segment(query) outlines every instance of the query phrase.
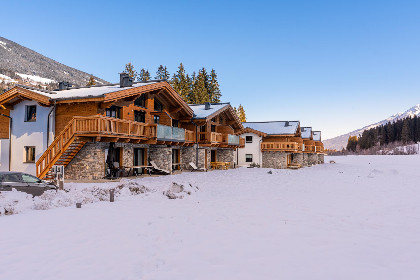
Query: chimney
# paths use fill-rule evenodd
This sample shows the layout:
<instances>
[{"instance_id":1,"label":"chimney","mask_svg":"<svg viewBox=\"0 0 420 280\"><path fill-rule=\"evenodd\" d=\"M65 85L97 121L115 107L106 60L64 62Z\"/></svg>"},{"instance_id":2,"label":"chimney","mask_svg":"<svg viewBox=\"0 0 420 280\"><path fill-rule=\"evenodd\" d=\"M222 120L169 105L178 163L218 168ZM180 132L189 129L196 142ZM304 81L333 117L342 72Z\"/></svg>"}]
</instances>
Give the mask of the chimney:
<instances>
[{"instance_id":1,"label":"chimney","mask_svg":"<svg viewBox=\"0 0 420 280\"><path fill-rule=\"evenodd\" d=\"M286 121L285 123L285 127L288 127L289 125L289 121Z\"/></svg>"},{"instance_id":2,"label":"chimney","mask_svg":"<svg viewBox=\"0 0 420 280\"><path fill-rule=\"evenodd\" d=\"M134 79L130 77L127 73L120 73L120 86L121 88L126 87L131 87L133 83L133 81Z\"/></svg>"},{"instance_id":3,"label":"chimney","mask_svg":"<svg viewBox=\"0 0 420 280\"><path fill-rule=\"evenodd\" d=\"M71 86L72 88L72 84L71 84L67 82L59 82L59 86L58 90L68 90Z\"/></svg>"},{"instance_id":4,"label":"chimney","mask_svg":"<svg viewBox=\"0 0 420 280\"><path fill-rule=\"evenodd\" d=\"M206 102L204 103L205 109L205 110L209 110L210 108L210 104L211 106L210 102Z\"/></svg>"}]
</instances>

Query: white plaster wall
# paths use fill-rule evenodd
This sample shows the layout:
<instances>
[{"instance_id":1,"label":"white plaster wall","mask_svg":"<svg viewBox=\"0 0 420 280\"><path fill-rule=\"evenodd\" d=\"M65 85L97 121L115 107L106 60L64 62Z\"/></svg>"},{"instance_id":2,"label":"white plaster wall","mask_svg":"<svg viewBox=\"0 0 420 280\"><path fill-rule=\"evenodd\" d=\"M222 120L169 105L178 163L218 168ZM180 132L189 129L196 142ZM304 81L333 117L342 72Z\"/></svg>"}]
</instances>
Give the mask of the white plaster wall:
<instances>
[{"instance_id":1,"label":"white plaster wall","mask_svg":"<svg viewBox=\"0 0 420 280\"><path fill-rule=\"evenodd\" d=\"M11 165L11 170L25 172L36 176L36 164L34 163L24 163L24 146L35 146L35 162L37 161L47 148L47 123L48 115L52 108L41 106L33 101L23 101L14 106L14 109L10 111L10 115L13 119L12 124L12 136ZM37 116L35 122L24 122L25 114L25 108L29 105L37 105Z\"/></svg>"},{"instance_id":2,"label":"white plaster wall","mask_svg":"<svg viewBox=\"0 0 420 280\"><path fill-rule=\"evenodd\" d=\"M245 147L243 148L238 149L238 165L241 166L247 166L251 163L246 162L245 155L248 154L252 154L253 156L253 162L259 164L261 167L262 163L262 156L260 148L260 144L262 139L263 138L253 133L245 133L239 136L246 138L246 136L252 136L253 138L253 142L251 143L246 143L245 141Z\"/></svg>"},{"instance_id":3,"label":"white plaster wall","mask_svg":"<svg viewBox=\"0 0 420 280\"><path fill-rule=\"evenodd\" d=\"M9 171L9 139L0 139L0 171Z\"/></svg>"}]
</instances>

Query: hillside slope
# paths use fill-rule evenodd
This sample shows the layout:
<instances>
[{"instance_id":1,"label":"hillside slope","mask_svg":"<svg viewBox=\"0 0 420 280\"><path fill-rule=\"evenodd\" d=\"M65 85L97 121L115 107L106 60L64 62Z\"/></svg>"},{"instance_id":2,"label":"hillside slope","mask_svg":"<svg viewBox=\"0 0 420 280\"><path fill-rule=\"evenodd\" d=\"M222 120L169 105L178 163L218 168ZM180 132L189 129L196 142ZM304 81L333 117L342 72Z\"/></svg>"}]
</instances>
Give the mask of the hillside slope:
<instances>
[{"instance_id":1,"label":"hillside slope","mask_svg":"<svg viewBox=\"0 0 420 280\"><path fill-rule=\"evenodd\" d=\"M409 117L420 116L420 104L418 104L402 113L401 112L393 115L388 118L376 123L369 125L357 130L350 132L346 134L329 139L323 141L324 145L327 149L333 149L340 150L346 147L349 136L358 136L362 134L364 130L376 127L382 125L384 125L389 122L393 122L397 120L402 119Z\"/></svg>"},{"instance_id":2,"label":"hillside slope","mask_svg":"<svg viewBox=\"0 0 420 280\"><path fill-rule=\"evenodd\" d=\"M3 80L11 80L18 81L22 79L25 80L30 80L39 83L47 84L53 82L65 81L80 86L85 86L90 76L90 74L84 72L60 63L34 51L0 36L0 75ZM98 84L107 84L108 82L95 76L95 79Z\"/></svg>"}]
</instances>

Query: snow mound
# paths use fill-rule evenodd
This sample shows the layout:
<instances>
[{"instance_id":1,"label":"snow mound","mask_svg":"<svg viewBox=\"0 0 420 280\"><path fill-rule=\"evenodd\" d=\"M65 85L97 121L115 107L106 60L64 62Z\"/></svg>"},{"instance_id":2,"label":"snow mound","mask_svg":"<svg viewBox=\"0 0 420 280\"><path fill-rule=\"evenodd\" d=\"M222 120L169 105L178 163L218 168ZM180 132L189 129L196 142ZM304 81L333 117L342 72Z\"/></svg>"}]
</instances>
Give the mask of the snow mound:
<instances>
[{"instance_id":1,"label":"snow mound","mask_svg":"<svg viewBox=\"0 0 420 280\"><path fill-rule=\"evenodd\" d=\"M196 186L192 186L194 185L190 183L186 185L184 185L173 182L171 187L162 193L170 199L180 199L184 198L185 195L190 195L194 192L198 191L200 189Z\"/></svg>"}]
</instances>

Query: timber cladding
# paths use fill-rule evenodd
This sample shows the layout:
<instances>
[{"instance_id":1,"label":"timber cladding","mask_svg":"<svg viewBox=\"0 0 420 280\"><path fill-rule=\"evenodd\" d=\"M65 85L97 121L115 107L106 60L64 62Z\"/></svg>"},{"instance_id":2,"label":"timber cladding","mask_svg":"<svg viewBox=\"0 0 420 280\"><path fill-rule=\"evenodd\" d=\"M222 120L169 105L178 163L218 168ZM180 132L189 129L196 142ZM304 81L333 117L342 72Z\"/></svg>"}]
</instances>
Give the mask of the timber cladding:
<instances>
[{"instance_id":1,"label":"timber cladding","mask_svg":"<svg viewBox=\"0 0 420 280\"><path fill-rule=\"evenodd\" d=\"M93 102L91 103L57 104L55 115L55 134L58 135L63 129L72 119L75 116L90 116L98 114L98 103Z\"/></svg>"},{"instance_id":2,"label":"timber cladding","mask_svg":"<svg viewBox=\"0 0 420 280\"><path fill-rule=\"evenodd\" d=\"M0 139L8 139L9 137L9 118L8 118L4 116L0 115ZM0 112L1 114L9 116L10 114L10 110L8 109L0 109Z\"/></svg>"}]
</instances>

